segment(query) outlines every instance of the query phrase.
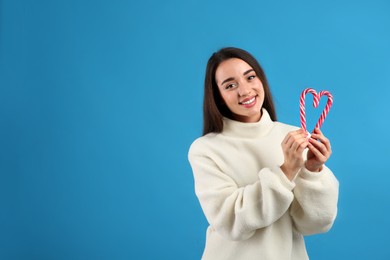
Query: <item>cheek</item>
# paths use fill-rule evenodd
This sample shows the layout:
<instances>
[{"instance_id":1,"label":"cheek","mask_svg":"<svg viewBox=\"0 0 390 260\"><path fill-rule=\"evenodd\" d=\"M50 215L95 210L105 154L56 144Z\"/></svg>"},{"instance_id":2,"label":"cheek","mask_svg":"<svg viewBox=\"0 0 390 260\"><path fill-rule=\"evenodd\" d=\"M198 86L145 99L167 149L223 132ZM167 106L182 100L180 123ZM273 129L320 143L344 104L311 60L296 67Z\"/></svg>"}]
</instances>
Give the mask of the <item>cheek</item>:
<instances>
[{"instance_id":1,"label":"cheek","mask_svg":"<svg viewBox=\"0 0 390 260\"><path fill-rule=\"evenodd\" d=\"M221 95L226 105L229 105L233 103L234 102L235 104L235 95L234 97L233 93L226 93L223 95Z\"/></svg>"},{"instance_id":2,"label":"cheek","mask_svg":"<svg viewBox=\"0 0 390 260\"><path fill-rule=\"evenodd\" d=\"M257 87L259 91L264 92L264 88L262 82L259 80Z\"/></svg>"},{"instance_id":3,"label":"cheek","mask_svg":"<svg viewBox=\"0 0 390 260\"><path fill-rule=\"evenodd\" d=\"M263 86L262 87L261 83L257 89L258 92L260 97L264 98L265 94Z\"/></svg>"}]
</instances>

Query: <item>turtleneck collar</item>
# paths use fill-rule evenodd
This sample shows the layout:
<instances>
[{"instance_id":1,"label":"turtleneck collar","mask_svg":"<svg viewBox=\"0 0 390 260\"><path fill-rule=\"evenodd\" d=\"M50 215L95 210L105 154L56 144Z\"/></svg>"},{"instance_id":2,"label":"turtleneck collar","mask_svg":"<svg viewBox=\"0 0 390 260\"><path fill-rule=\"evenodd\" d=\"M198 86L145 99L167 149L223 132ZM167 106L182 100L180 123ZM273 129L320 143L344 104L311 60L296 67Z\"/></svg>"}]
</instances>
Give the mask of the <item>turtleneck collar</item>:
<instances>
[{"instance_id":1,"label":"turtleneck collar","mask_svg":"<svg viewBox=\"0 0 390 260\"><path fill-rule=\"evenodd\" d=\"M267 135L274 125L274 123L271 119L266 109L262 108L262 116L258 122L250 123L246 123L238 121L233 120L225 117L223 119L223 129L222 134L228 136L233 136L247 138L259 137Z\"/></svg>"}]
</instances>

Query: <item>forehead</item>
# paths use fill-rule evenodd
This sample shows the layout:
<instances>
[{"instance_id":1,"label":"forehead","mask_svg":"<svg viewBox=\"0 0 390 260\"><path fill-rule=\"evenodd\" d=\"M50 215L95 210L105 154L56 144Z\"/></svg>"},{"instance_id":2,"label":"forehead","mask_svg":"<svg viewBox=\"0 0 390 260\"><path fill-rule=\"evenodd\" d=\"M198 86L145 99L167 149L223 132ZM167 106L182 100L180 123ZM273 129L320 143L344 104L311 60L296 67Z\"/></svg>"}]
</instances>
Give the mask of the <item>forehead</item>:
<instances>
[{"instance_id":1,"label":"forehead","mask_svg":"<svg viewBox=\"0 0 390 260\"><path fill-rule=\"evenodd\" d=\"M233 77L237 77L242 75L246 72L251 69L253 69L250 65L243 60L236 58L233 58L226 60L219 64L216 71L215 75L217 83L218 82L220 82L227 78Z\"/></svg>"}]
</instances>

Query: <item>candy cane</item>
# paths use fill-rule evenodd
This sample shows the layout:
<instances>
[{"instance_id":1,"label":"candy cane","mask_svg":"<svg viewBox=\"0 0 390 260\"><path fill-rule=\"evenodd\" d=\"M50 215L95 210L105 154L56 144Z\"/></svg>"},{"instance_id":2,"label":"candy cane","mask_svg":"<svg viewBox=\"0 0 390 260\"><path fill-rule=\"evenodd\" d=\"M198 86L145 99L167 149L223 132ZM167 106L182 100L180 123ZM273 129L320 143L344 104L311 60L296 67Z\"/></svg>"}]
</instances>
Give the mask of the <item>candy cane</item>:
<instances>
[{"instance_id":1,"label":"candy cane","mask_svg":"<svg viewBox=\"0 0 390 260\"><path fill-rule=\"evenodd\" d=\"M316 125L316 128L320 128L322 125L333 103L333 97L329 91L321 91L318 95L315 90L311 88L307 88L301 93L300 100L300 112L301 128L305 131L307 132L306 122L305 107L305 97L307 93L312 93L313 95L313 105L316 109L318 107L320 99L325 94L328 98L327 103Z\"/></svg>"}]
</instances>

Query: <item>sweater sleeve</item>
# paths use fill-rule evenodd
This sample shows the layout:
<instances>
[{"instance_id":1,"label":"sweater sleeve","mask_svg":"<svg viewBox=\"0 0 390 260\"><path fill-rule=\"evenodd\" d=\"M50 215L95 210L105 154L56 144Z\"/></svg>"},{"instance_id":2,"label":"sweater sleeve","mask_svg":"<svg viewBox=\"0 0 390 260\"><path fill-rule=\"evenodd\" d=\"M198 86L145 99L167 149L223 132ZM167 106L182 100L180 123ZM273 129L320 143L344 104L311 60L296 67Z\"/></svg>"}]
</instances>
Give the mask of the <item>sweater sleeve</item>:
<instances>
[{"instance_id":1,"label":"sweater sleeve","mask_svg":"<svg viewBox=\"0 0 390 260\"><path fill-rule=\"evenodd\" d=\"M324 165L321 172L311 172L304 168L302 168L295 180L296 185L293 192L294 192L295 197L290 210L291 215L298 231L304 235L307 235L326 232L330 229L333 224L337 214L338 191L339 183L329 168Z\"/></svg>"},{"instance_id":2,"label":"sweater sleeve","mask_svg":"<svg viewBox=\"0 0 390 260\"><path fill-rule=\"evenodd\" d=\"M258 229L266 227L278 220L281 216L287 212L294 198L292 190L296 184L289 181L278 167L274 169L264 168L258 173L258 181L252 184L240 188L231 177L224 173L212 159L201 152L201 149L196 149L193 144L190 150L189 155L189 160L193 171L195 183L195 191L205 215L210 225L222 236L230 240L244 240L250 238L255 232Z\"/></svg>"}]
</instances>

